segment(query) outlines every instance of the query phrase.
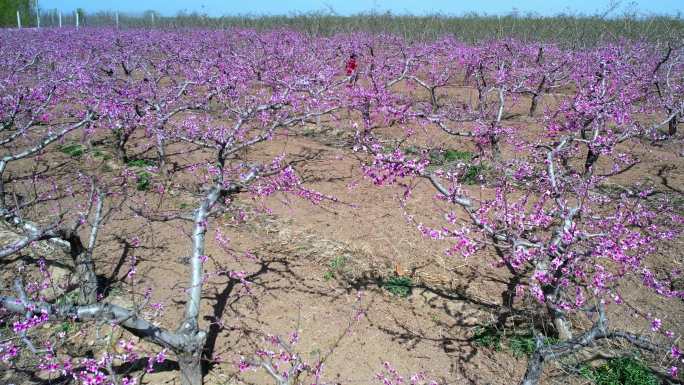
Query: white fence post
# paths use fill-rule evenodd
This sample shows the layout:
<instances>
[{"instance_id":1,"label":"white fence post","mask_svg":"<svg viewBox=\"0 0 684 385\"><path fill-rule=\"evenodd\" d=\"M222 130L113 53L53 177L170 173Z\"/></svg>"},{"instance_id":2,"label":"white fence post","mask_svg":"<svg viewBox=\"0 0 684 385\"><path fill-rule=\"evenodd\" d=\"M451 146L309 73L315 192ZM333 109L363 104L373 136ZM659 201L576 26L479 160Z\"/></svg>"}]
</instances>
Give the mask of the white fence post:
<instances>
[{"instance_id":1,"label":"white fence post","mask_svg":"<svg viewBox=\"0 0 684 385\"><path fill-rule=\"evenodd\" d=\"M79 27L79 14L77 10L75 13L76 28L78 31Z\"/></svg>"},{"instance_id":2,"label":"white fence post","mask_svg":"<svg viewBox=\"0 0 684 385\"><path fill-rule=\"evenodd\" d=\"M116 28L119 29L119 13L117 10L115 14Z\"/></svg>"},{"instance_id":3,"label":"white fence post","mask_svg":"<svg viewBox=\"0 0 684 385\"><path fill-rule=\"evenodd\" d=\"M20 13L21 12L17 11L17 25L20 30L22 26L21 27L21 22Z\"/></svg>"},{"instance_id":4,"label":"white fence post","mask_svg":"<svg viewBox=\"0 0 684 385\"><path fill-rule=\"evenodd\" d=\"M60 29L62 26L62 13L60 9L58 16L58 22Z\"/></svg>"}]
</instances>

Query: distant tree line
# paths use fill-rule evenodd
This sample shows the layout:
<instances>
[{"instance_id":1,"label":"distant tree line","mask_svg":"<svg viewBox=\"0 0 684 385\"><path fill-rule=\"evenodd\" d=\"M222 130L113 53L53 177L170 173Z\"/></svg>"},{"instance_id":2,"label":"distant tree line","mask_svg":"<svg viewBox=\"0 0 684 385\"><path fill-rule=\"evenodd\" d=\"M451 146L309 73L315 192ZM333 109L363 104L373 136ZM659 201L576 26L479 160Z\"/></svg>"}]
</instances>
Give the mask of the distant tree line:
<instances>
[{"instance_id":1,"label":"distant tree line","mask_svg":"<svg viewBox=\"0 0 684 385\"><path fill-rule=\"evenodd\" d=\"M0 3L0 26L5 27L17 27L17 11L19 11L21 18L21 22L23 26L35 26L36 22L36 0L2 0Z\"/></svg>"},{"instance_id":2,"label":"distant tree line","mask_svg":"<svg viewBox=\"0 0 684 385\"><path fill-rule=\"evenodd\" d=\"M580 14L558 14L553 16L513 13L506 15L488 15L473 13L456 16L437 13L429 15L403 15L390 13L370 12L344 16L331 12L313 12L284 15L231 15L214 17L199 13L180 12L174 16L163 16L159 12L151 10L136 14L107 11L87 13L81 8L72 12L63 12L62 19L64 25L75 25L75 12L79 12L80 26L117 26L121 28L191 28L195 27L217 29L236 27L262 31L283 28L298 30L314 36L323 36L362 31L374 33L389 33L411 40L432 40L447 35L454 36L465 42L474 42L509 37L524 41L550 41L574 47L592 45L609 40L623 38L638 40L663 41L677 41L684 38L684 18L681 14L671 15L643 15L628 13L608 17L608 13L588 15ZM2 3L2 26L16 26L16 9L21 5L22 25L35 26L34 0L7 0ZM47 27L58 26L58 10L41 10L41 25Z\"/></svg>"}]
</instances>

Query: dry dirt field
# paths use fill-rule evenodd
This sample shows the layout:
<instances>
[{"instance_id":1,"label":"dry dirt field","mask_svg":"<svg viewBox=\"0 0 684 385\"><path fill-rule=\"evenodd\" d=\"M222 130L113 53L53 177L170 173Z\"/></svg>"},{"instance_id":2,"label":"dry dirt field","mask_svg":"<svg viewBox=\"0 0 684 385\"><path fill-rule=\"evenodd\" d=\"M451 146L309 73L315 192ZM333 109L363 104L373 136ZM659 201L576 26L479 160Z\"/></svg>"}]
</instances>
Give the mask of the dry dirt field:
<instances>
[{"instance_id":1,"label":"dry dirt field","mask_svg":"<svg viewBox=\"0 0 684 385\"><path fill-rule=\"evenodd\" d=\"M285 335L297 330L302 338L295 348L310 363L324 356L323 378L330 384L370 384L384 361L392 362L401 374L422 371L442 384L514 384L525 374L526 356L515 354L505 338L499 350L479 343L475 335L494 320L507 282L506 271L492 267L492 251L487 250L467 259L446 256L447 243L422 238L415 226L405 220L405 211L428 224L441 209L432 198L434 191L425 181L416 187L413 201L404 210L398 202L398 190L374 186L361 175L359 155L352 150L351 135L342 122L325 122L251 148L245 158L259 159L286 152L308 188L335 196L339 200L318 205L279 195L260 202L241 198L233 204L247 216L243 222L232 211L210 225L207 241L209 279L204 287L203 328L209 330L207 350L212 358L206 384L265 384L271 381L262 371L238 372L236 364L242 355L249 355L263 345L261 332ZM129 200L171 210L195 205L197 194L187 189L189 182L177 177L168 186L162 201L157 193L141 191L112 199L107 207L117 207L102 230L95 254L98 271L107 281L110 299L131 306L147 287L154 288L150 302L164 303L165 311L159 322L170 327L182 317L188 268L184 256L190 252L189 224L180 221L150 222L129 210ZM681 136L654 148L647 142L630 144L642 162L614 181L625 185L648 180L684 205L684 161ZM112 147L106 143L93 144L100 156L91 151L76 159L53 149L39 160L20 163L10 171L16 177L27 174L35 167L48 167L55 175L77 167L114 176L126 165L117 163ZM636 284L633 290L625 292L625 301L636 308L666 315L684 334L684 302L662 301ZM94 354L117 348L117 338L131 338L100 325L99 337L94 326L74 334L74 341L89 341L84 348ZM630 306L609 307L611 325L649 334L647 323L631 314ZM588 383L569 369L572 363L549 363L544 376L545 384ZM5 371L0 374L0 384L53 384L42 373ZM141 378L143 384L177 384L172 362ZM392 276L409 277L413 285L407 297L393 295L381 283ZM454 138L426 131L423 143L461 149L467 145ZM220 228L230 240L236 256L229 255L215 244L215 228ZM143 138L135 139L131 152L139 158L155 156ZM681 262L682 238L669 245L664 260ZM200 152L169 157L178 168L203 158ZM513 117L511 122L532 136L536 129L526 117ZM228 270L244 270L249 286L218 272ZM490 194L486 186L471 186L471 191ZM133 255L137 272L128 279ZM136 248L129 243L137 236L143 246ZM53 276L64 270L54 263ZM47 259L59 263L57 252ZM254 258L242 256L248 251ZM153 181L164 177L155 174Z\"/></svg>"}]
</instances>

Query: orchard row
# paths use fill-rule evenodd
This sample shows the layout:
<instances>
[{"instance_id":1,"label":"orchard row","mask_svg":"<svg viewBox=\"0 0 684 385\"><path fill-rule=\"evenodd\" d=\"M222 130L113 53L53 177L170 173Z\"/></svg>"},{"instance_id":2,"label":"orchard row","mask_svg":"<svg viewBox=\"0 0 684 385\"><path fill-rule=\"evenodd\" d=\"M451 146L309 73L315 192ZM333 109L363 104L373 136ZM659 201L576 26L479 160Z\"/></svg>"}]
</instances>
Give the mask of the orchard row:
<instances>
[{"instance_id":1,"label":"orchard row","mask_svg":"<svg viewBox=\"0 0 684 385\"><path fill-rule=\"evenodd\" d=\"M261 163L245 159L245 151L263 142L280 140L322 122L344 128L353 140L349 149L361 154L364 176L377 185L402 189L405 204L412 199L412 180L426 179L447 212L433 211L431 225L407 215L424 237L445 241L452 258L468 258L487 248L495 251L493 263L511 278L496 318L502 326L511 317L521 317L531 324L539 317L552 325L558 344L543 344L540 335L522 384L538 383L545 363L606 340L621 340L661 355L662 375L676 379L682 363L676 340L681 331L663 322L663 315L640 312L654 333L649 337L609 328L605 305L623 305L621 289L638 281L648 292L680 303L684 293L671 285L680 275L677 258L654 265L651 258L679 238L682 227L681 202L646 183L628 185L615 183L641 162L635 147L677 144L677 128L684 115L684 46L619 40L592 48L571 50L550 44L497 40L470 46L450 38L429 42L410 42L394 36L360 33L316 38L292 31L126 30L82 29L0 31L0 209L3 217L22 236L0 249L0 258L21 254L43 240L66 249L73 257L77 288L70 300L43 294L50 281L43 264L29 265L23 269L38 272L39 280L2 283L0 322L11 326L0 337L0 360L12 365L31 356L37 367L87 384L131 384L136 378L118 376L110 370L114 360L134 361L133 347L126 357L106 355L96 360L70 356L60 349L59 337L45 335L38 326L63 320L112 323L162 349L150 362L163 361L167 351L179 361L181 383L195 385L203 382L202 359L207 335L200 322L206 268L205 235L216 217L229 210L239 195L265 197L278 193L292 194L316 204L337 199L305 187L285 154ZM157 194L161 197L177 177L201 195L193 209L162 212L138 198L131 210L150 221L188 221L192 229L185 308L181 323L169 328L149 317L149 309L111 305L98 284L99 261L108 258L94 253L99 233L122 197ZM57 174L30 165L50 158L56 147L67 152L108 144L121 164L130 164L141 142L156 156L148 171L161 175L151 186L147 174L125 168L108 176L83 167ZM293 350L294 336L289 340L273 337L271 347L240 363L242 369L263 367L277 384L294 384L303 372L323 384L321 363L306 364ZM404 381L389 364L377 380L388 385ZM444 138L456 138L470 153L443 148ZM200 150L202 158L177 167L178 150L182 158ZM569 319L580 316L593 326L584 329ZM230 254L228 242L218 235L214 241ZM80 142L65 150L66 138ZM233 278L244 281L242 272L229 272ZM409 149L405 144L414 141L424 145ZM22 277L23 271L2 275ZM419 202L429 211L434 204Z\"/></svg>"}]
</instances>

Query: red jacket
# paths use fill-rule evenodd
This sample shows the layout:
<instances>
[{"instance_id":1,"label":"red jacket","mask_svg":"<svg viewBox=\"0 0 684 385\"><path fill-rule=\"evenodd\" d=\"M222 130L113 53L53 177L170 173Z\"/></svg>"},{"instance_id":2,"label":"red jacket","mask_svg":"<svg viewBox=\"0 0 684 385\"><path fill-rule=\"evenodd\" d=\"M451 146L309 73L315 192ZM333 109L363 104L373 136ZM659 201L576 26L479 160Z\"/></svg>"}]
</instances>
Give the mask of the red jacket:
<instances>
[{"instance_id":1,"label":"red jacket","mask_svg":"<svg viewBox=\"0 0 684 385\"><path fill-rule=\"evenodd\" d=\"M357 63L355 58L349 58L349 59L346 64L346 68L345 66L347 76L349 76L353 74L357 67Z\"/></svg>"}]
</instances>

